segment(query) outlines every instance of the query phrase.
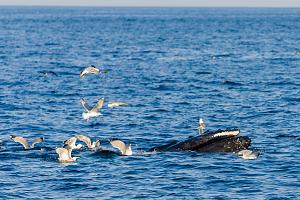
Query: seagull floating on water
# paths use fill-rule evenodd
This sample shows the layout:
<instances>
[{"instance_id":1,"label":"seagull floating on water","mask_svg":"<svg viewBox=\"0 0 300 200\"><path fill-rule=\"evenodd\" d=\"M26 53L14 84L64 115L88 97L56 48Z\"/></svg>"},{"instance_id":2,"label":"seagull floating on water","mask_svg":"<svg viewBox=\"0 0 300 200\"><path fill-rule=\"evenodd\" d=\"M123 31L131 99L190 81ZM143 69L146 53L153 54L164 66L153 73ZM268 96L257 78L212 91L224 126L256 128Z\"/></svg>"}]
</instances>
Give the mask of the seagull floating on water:
<instances>
[{"instance_id":1,"label":"seagull floating on water","mask_svg":"<svg viewBox=\"0 0 300 200\"><path fill-rule=\"evenodd\" d=\"M1 143L5 140L0 139L0 143Z\"/></svg>"},{"instance_id":2,"label":"seagull floating on water","mask_svg":"<svg viewBox=\"0 0 300 200\"><path fill-rule=\"evenodd\" d=\"M72 137L68 139L69 140L64 141L64 145L67 146L69 146L72 150L75 149L73 150L77 149L80 149L84 146L81 144L76 145L77 138L76 137Z\"/></svg>"},{"instance_id":3,"label":"seagull floating on water","mask_svg":"<svg viewBox=\"0 0 300 200\"><path fill-rule=\"evenodd\" d=\"M63 149L63 147L56 148L56 152L59 156L58 160L61 162L72 162L77 161L75 160L79 157L73 157L71 156L72 148L73 147L71 147L67 145L67 147L66 145Z\"/></svg>"},{"instance_id":4,"label":"seagull floating on water","mask_svg":"<svg viewBox=\"0 0 300 200\"><path fill-rule=\"evenodd\" d=\"M203 130L205 129L205 124L202 118L200 118L198 124L198 126L199 134L203 134Z\"/></svg>"},{"instance_id":5,"label":"seagull floating on water","mask_svg":"<svg viewBox=\"0 0 300 200\"><path fill-rule=\"evenodd\" d=\"M39 137L33 140L32 144L30 146L26 138L20 136L16 136L10 135L9 137L15 142L19 143L23 145L24 149L28 150L29 149L33 149L35 144L39 143L44 141L44 138L43 137Z\"/></svg>"},{"instance_id":6,"label":"seagull floating on water","mask_svg":"<svg viewBox=\"0 0 300 200\"><path fill-rule=\"evenodd\" d=\"M104 99L105 98L101 98L93 108L90 107L84 98L80 98L82 99L80 101L82 105L86 112L83 112L82 115L83 119L87 121L92 117L96 117L102 115L98 110L102 108L103 107Z\"/></svg>"},{"instance_id":7,"label":"seagull floating on water","mask_svg":"<svg viewBox=\"0 0 300 200\"><path fill-rule=\"evenodd\" d=\"M86 74L90 73L98 75L100 72L100 70L96 67L94 65L90 65L92 66L87 67L80 73L80 77L84 77Z\"/></svg>"},{"instance_id":8,"label":"seagull floating on water","mask_svg":"<svg viewBox=\"0 0 300 200\"><path fill-rule=\"evenodd\" d=\"M94 142L92 142L90 138L87 136L78 134L77 136L76 134L76 138L81 141L84 142L85 142L85 143L88 147L89 149L93 149L100 146L100 142L101 141L97 140Z\"/></svg>"},{"instance_id":9,"label":"seagull floating on water","mask_svg":"<svg viewBox=\"0 0 300 200\"><path fill-rule=\"evenodd\" d=\"M111 108L122 106L127 106L128 104L129 103L118 101L113 101L108 103L108 107Z\"/></svg>"},{"instance_id":10,"label":"seagull floating on water","mask_svg":"<svg viewBox=\"0 0 300 200\"><path fill-rule=\"evenodd\" d=\"M115 148L119 149L120 153L122 154L120 155L129 156L133 154L132 152L131 145L132 144L126 145L125 144L125 143L120 140L112 140L110 141L109 141L111 145Z\"/></svg>"},{"instance_id":11,"label":"seagull floating on water","mask_svg":"<svg viewBox=\"0 0 300 200\"><path fill-rule=\"evenodd\" d=\"M238 155L242 155L241 158L246 159L255 159L259 156L260 152L258 151L246 150L242 150L236 153Z\"/></svg>"}]
</instances>

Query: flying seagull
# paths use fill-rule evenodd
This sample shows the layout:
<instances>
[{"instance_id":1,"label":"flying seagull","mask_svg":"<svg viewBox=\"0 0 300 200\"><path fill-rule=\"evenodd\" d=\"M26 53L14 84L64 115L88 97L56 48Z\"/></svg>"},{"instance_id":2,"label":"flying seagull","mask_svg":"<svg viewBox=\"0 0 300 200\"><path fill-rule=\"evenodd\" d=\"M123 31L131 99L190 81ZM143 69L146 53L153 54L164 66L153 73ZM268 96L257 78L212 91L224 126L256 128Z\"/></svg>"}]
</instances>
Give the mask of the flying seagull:
<instances>
[{"instance_id":1,"label":"flying seagull","mask_svg":"<svg viewBox=\"0 0 300 200\"><path fill-rule=\"evenodd\" d=\"M33 149L35 144L39 143L44 141L44 138L43 137L39 137L33 140L32 144L30 146L26 138L20 136L16 136L10 135L9 137L15 142L17 142L23 145L24 149Z\"/></svg>"},{"instance_id":2,"label":"flying seagull","mask_svg":"<svg viewBox=\"0 0 300 200\"><path fill-rule=\"evenodd\" d=\"M119 149L119 150L121 154L121 155L128 156L132 155L132 153L131 144L127 145L125 145L125 143L119 140L113 140L109 141L111 145L115 148Z\"/></svg>"},{"instance_id":3,"label":"flying seagull","mask_svg":"<svg viewBox=\"0 0 300 200\"><path fill-rule=\"evenodd\" d=\"M202 118L200 118L198 124L198 128L199 134L203 134L203 130L205 129L205 124Z\"/></svg>"},{"instance_id":4,"label":"flying seagull","mask_svg":"<svg viewBox=\"0 0 300 200\"><path fill-rule=\"evenodd\" d=\"M122 106L126 106L129 105L125 102L117 101L113 101L108 103L108 107L111 108Z\"/></svg>"},{"instance_id":5,"label":"flying seagull","mask_svg":"<svg viewBox=\"0 0 300 200\"><path fill-rule=\"evenodd\" d=\"M69 140L64 141L64 145L67 146L69 146L72 150L75 149L80 149L84 146L81 144L76 145L77 138L76 137L72 137L68 139Z\"/></svg>"},{"instance_id":6,"label":"flying seagull","mask_svg":"<svg viewBox=\"0 0 300 200\"><path fill-rule=\"evenodd\" d=\"M85 143L88 147L88 148L92 149L100 146L100 142L101 141L97 140L94 142L92 142L90 138L87 136L78 134L77 136L76 134L76 138L81 141Z\"/></svg>"},{"instance_id":7,"label":"flying seagull","mask_svg":"<svg viewBox=\"0 0 300 200\"><path fill-rule=\"evenodd\" d=\"M80 73L80 77L84 77L86 74L90 73L98 75L100 72L100 70L96 67L93 65L87 67Z\"/></svg>"},{"instance_id":8,"label":"flying seagull","mask_svg":"<svg viewBox=\"0 0 300 200\"><path fill-rule=\"evenodd\" d=\"M67 145L67 147L66 145L63 149L62 147L56 148L56 152L59 156L58 160L61 162L72 162L77 161L75 160L79 157L72 157L71 155L72 149L71 147Z\"/></svg>"},{"instance_id":9,"label":"flying seagull","mask_svg":"<svg viewBox=\"0 0 300 200\"><path fill-rule=\"evenodd\" d=\"M97 111L103 107L104 99L105 98L101 98L93 108L90 107L84 98L80 98L82 99L80 101L82 105L85 110L86 111L82 113L82 115L83 119L87 121L92 117L96 117L101 115L101 113Z\"/></svg>"}]
</instances>

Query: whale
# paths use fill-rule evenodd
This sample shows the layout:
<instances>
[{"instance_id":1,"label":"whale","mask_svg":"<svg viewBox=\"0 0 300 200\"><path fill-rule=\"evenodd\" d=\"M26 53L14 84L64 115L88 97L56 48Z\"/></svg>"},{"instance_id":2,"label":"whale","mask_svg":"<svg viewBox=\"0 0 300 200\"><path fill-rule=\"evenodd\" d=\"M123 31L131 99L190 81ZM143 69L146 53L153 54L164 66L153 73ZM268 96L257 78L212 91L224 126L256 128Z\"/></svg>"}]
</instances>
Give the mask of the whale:
<instances>
[{"instance_id":1,"label":"whale","mask_svg":"<svg viewBox=\"0 0 300 200\"><path fill-rule=\"evenodd\" d=\"M207 130L203 134L195 136L190 137L181 141L173 140L168 143L163 145L150 148L148 151L154 151L158 152L167 151L185 151L208 152L234 152L243 149L247 149L251 144L251 139L247 136L239 136L241 130L237 129L227 129L223 130L219 129L220 130L212 131Z\"/></svg>"}]
</instances>

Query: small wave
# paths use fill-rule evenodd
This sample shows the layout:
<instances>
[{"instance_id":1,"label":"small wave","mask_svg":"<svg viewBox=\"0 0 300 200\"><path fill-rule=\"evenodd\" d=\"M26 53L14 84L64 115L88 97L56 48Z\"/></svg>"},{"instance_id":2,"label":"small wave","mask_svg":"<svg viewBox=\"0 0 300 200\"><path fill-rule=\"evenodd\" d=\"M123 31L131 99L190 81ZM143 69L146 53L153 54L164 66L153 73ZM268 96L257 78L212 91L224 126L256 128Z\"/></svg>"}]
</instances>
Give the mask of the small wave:
<instances>
[{"instance_id":1,"label":"small wave","mask_svg":"<svg viewBox=\"0 0 300 200\"><path fill-rule=\"evenodd\" d=\"M142 117L146 120L156 120L160 118L154 115L149 115L144 117Z\"/></svg>"},{"instance_id":2,"label":"small wave","mask_svg":"<svg viewBox=\"0 0 300 200\"><path fill-rule=\"evenodd\" d=\"M170 86L163 85L159 85L150 89L154 90L163 91L167 91L172 90L170 91L174 90L174 88Z\"/></svg>"},{"instance_id":3,"label":"small wave","mask_svg":"<svg viewBox=\"0 0 300 200\"><path fill-rule=\"evenodd\" d=\"M40 71L38 72L40 76L45 76L43 77L48 76L57 76L59 75L55 72L51 71Z\"/></svg>"},{"instance_id":4,"label":"small wave","mask_svg":"<svg viewBox=\"0 0 300 200\"><path fill-rule=\"evenodd\" d=\"M293 138L300 139L300 137L299 136L291 135L280 134L274 137L277 138Z\"/></svg>"},{"instance_id":5,"label":"small wave","mask_svg":"<svg viewBox=\"0 0 300 200\"><path fill-rule=\"evenodd\" d=\"M43 45L48 46L56 46L60 44L57 43L51 42L47 42Z\"/></svg>"},{"instance_id":6,"label":"small wave","mask_svg":"<svg viewBox=\"0 0 300 200\"><path fill-rule=\"evenodd\" d=\"M244 84L236 82L227 80L226 79L223 83L224 85L237 86L241 86Z\"/></svg>"},{"instance_id":7,"label":"small wave","mask_svg":"<svg viewBox=\"0 0 300 200\"><path fill-rule=\"evenodd\" d=\"M285 97L287 98L282 98L285 100L289 102L300 102L300 98L298 97Z\"/></svg>"},{"instance_id":8,"label":"small wave","mask_svg":"<svg viewBox=\"0 0 300 200\"><path fill-rule=\"evenodd\" d=\"M229 53L226 53L222 54L218 54L212 55L212 58L225 58L233 56L234 54Z\"/></svg>"},{"instance_id":9,"label":"small wave","mask_svg":"<svg viewBox=\"0 0 300 200\"><path fill-rule=\"evenodd\" d=\"M196 72L197 75L204 75L211 74L211 72L201 71L200 72Z\"/></svg>"},{"instance_id":10,"label":"small wave","mask_svg":"<svg viewBox=\"0 0 300 200\"><path fill-rule=\"evenodd\" d=\"M182 102L177 102L174 104L179 105L190 105L191 103L187 101L180 101Z\"/></svg>"},{"instance_id":11,"label":"small wave","mask_svg":"<svg viewBox=\"0 0 300 200\"><path fill-rule=\"evenodd\" d=\"M153 113L160 112L169 112L169 110L161 108L159 108L157 109L152 110L149 112L155 112Z\"/></svg>"},{"instance_id":12,"label":"small wave","mask_svg":"<svg viewBox=\"0 0 300 200\"><path fill-rule=\"evenodd\" d=\"M277 82L271 82L267 83L267 85L274 86L282 86L291 85L300 86L300 84L295 83L291 82L284 81L281 81Z\"/></svg>"}]
</instances>

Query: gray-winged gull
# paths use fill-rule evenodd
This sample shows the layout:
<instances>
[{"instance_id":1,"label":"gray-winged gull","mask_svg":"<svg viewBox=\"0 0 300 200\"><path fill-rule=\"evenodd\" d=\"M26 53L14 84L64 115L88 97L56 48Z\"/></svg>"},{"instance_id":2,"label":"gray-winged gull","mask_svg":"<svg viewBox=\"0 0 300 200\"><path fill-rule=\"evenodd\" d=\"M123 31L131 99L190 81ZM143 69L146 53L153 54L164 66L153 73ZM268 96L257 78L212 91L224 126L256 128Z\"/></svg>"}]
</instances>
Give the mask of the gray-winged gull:
<instances>
[{"instance_id":1,"label":"gray-winged gull","mask_svg":"<svg viewBox=\"0 0 300 200\"><path fill-rule=\"evenodd\" d=\"M66 145L70 147L70 148L75 150L76 149L80 149L84 146L81 144L76 145L77 138L76 137L72 137L68 139L69 140L64 141L64 145Z\"/></svg>"},{"instance_id":2,"label":"gray-winged gull","mask_svg":"<svg viewBox=\"0 0 300 200\"><path fill-rule=\"evenodd\" d=\"M235 154L240 155L241 155L241 158L246 159L255 159L259 156L260 152L259 151L247 150L242 150L240 151Z\"/></svg>"},{"instance_id":3,"label":"gray-winged gull","mask_svg":"<svg viewBox=\"0 0 300 200\"><path fill-rule=\"evenodd\" d=\"M133 154L132 152L131 145L132 144L126 145L125 144L125 143L120 140L112 140L110 141L109 141L111 145L115 148L119 149L120 153L122 154L120 155L129 156Z\"/></svg>"},{"instance_id":4,"label":"gray-winged gull","mask_svg":"<svg viewBox=\"0 0 300 200\"><path fill-rule=\"evenodd\" d=\"M80 101L82 105L86 112L83 112L82 115L83 119L87 121L91 118L94 117L96 117L102 115L99 111L103 106L104 100L104 98L101 98L93 108L90 107L84 98L80 98L82 99Z\"/></svg>"},{"instance_id":5,"label":"gray-winged gull","mask_svg":"<svg viewBox=\"0 0 300 200\"><path fill-rule=\"evenodd\" d=\"M44 138L43 137L39 137L34 139L31 145L29 145L28 140L25 138L20 136L16 136L10 135L9 137L15 142L19 143L23 145L24 149L33 149L35 144L39 143L44 141Z\"/></svg>"},{"instance_id":6,"label":"gray-winged gull","mask_svg":"<svg viewBox=\"0 0 300 200\"><path fill-rule=\"evenodd\" d=\"M204 129L205 129L205 124L202 118L200 118L198 124L199 135L200 134L202 134Z\"/></svg>"},{"instance_id":7,"label":"gray-winged gull","mask_svg":"<svg viewBox=\"0 0 300 200\"><path fill-rule=\"evenodd\" d=\"M70 146L66 145L63 149L63 147L56 148L56 152L59 156L58 160L61 162L72 162L77 161L75 160L79 157L73 157L71 156L72 148Z\"/></svg>"},{"instance_id":8,"label":"gray-winged gull","mask_svg":"<svg viewBox=\"0 0 300 200\"><path fill-rule=\"evenodd\" d=\"M82 72L81 70L80 77L84 77L86 74L90 73L98 75L100 72L100 70L96 67L94 65L90 65L92 66L86 67Z\"/></svg>"},{"instance_id":9,"label":"gray-winged gull","mask_svg":"<svg viewBox=\"0 0 300 200\"><path fill-rule=\"evenodd\" d=\"M101 141L97 140L93 142L91 140L89 137L84 135L79 134L75 136L77 139L85 143L88 147L88 148L93 149L100 146L100 142Z\"/></svg>"}]
</instances>

